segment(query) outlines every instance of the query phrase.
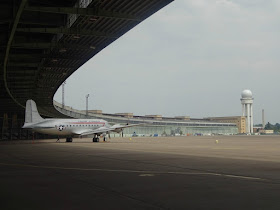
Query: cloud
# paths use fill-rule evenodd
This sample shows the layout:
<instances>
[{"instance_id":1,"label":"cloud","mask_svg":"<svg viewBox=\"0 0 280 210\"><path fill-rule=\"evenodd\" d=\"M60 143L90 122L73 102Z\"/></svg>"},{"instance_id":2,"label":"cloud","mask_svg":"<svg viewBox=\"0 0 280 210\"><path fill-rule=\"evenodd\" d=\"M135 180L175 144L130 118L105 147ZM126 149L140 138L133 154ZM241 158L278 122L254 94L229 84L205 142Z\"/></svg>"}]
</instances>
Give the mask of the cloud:
<instances>
[{"instance_id":1,"label":"cloud","mask_svg":"<svg viewBox=\"0 0 280 210\"><path fill-rule=\"evenodd\" d=\"M280 104L280 99L270 96L278 96L278 87L280 59L280 39L279 14L280 0L207 0L181 1L177 0L149 18L108 47L86 64L69 79L66 89L67 94L72 94L71 98L66 98L66 102L77 108L84 108L84 97L88 92L92 92L92 106L110 113L121 112L132 112L136 114L150 114L154 113L170 116L185 114L197 117L239 115L241 110L240 94L243 89L251 89L255 95L256 123L260 122L261 116L257 110L266 109L271 122L279 122L280 114L277 110ZM60 101L59 91L56 97Z\"/></svg>"}]
</instances>

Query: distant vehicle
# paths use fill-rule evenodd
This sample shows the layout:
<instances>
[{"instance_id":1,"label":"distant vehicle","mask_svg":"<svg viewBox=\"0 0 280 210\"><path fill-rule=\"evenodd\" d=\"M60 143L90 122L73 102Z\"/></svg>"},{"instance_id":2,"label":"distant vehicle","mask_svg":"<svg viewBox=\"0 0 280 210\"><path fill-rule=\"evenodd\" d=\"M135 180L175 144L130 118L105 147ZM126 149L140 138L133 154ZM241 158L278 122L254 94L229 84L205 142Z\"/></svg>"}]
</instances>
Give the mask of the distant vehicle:
<instances>
[{"instance_id":1,"label":"distant vehicle","mask_svg":"<svg viewBox=\"0 0 280 210\"><path fill-rule=\"evenodd\" d=\"M117 124L112 126L106 121L101 119L43 119L38 112L36 104L33 100L29 99L26 103L25 122L23 128L30 129L34 130L35 132L53 135L57 135L59 141L59 136L67 136L66 141L68 142L72 142L72 137L76 135L81 136L90 135L94 135L93 142L98 142L101 135L106 139L106 135L112 132L122 133L123 137L123 129L129 127L137 126L142 125L147 123L138 124L124 125Z\"/></svg>"},{"instance_id":2,"label":"distant vehicle","mask_svg":"<svg viewBox=\"0 0 280 210\"><path fill-rule=\"evenodd\" d=\"M155 137L156 137L160 136L157 134L152 135Z\"/></svg>"}]
</instances>

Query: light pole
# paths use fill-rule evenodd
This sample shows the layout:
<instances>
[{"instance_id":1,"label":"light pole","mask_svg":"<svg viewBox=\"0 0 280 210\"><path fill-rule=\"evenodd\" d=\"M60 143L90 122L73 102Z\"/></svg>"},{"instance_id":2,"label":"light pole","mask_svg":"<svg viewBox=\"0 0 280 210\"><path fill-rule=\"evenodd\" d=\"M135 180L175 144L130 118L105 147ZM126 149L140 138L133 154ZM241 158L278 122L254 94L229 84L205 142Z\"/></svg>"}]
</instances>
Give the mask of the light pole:
<instances>
[{"instance_id":1,"label":"light pole","mask_svg":"<svg viewBox=\"0 0 280 210\"><path fill-rule=\"evenodd\" d=\"M64 100L65 96L65 89L64 88L66 87L64 87L66 83L66 82L65 80L62 84L62 107L64 110L65 102Z\"/></svg>"},{"instance_id":2,"label":"light pole","mask_svg":"<svg viewBox=\"0 0 280 210\"><path fill-rule=\"evenodd\" d=\"M86 97L86 116L88 116L88 102L89 94L87 94Z\"/></svg>"}]
</instances>

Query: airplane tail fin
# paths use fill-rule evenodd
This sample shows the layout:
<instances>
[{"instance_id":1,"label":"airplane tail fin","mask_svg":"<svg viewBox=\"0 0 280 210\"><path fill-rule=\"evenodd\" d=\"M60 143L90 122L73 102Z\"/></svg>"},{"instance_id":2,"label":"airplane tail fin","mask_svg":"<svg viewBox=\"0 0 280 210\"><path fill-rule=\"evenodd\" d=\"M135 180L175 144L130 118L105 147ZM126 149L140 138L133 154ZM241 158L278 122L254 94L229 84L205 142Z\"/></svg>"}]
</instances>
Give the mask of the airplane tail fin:
<instances>
[{"instance_id":1,"label":"airplane tail fin","mask_svg":"<svg viewBox=\"0 0 280 210\"><path fill-rule=\"evenodd\" d=\"M29 101L28 99L26 103L25 118L25 122L23 128L27 128L28 126L32 124L37 123L44 121L44 120L40 115L38 112L36 104L33 100L29 99Z\"/></svg>"}]
</instances>

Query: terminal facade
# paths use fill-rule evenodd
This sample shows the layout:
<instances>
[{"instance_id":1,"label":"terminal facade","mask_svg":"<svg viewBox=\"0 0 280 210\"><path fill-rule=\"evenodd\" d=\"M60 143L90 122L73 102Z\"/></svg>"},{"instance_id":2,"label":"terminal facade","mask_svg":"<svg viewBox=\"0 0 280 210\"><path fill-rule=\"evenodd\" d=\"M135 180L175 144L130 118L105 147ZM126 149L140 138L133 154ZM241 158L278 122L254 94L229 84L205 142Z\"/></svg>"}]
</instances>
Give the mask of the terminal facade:
<instances>
[{"instance_id":1,"label":"terminal facade","mask_svg":"<svg viewBox=\"0 0 280 210\"><path fill-rule=\"evenodd\" d=\"M203 118L210 121L212 121L226 123L232 123L236 124L236 125L238 129L238 133L242 134L245 133L246 133L246 117L244 116L232 116L228 117L215 117Z\"/></svg>"},{"instance_id":2,"label":"terminal facade","mask_svg":"<svg viewBox=\"0 0 280 210\"><path fill-rule=\"evenodd\" d=\"M236 134L240 133L239 128L236 123L238 120L238 118L232 118L235 120L229 120L229 118L222 120L221 118L216 120L208 118L200 119L194 119L187 116L181 116L172 118L170 117L164 117L160 115L134 116L133 113L126 113L108 114L104 113L100 110L89 110L87 116L85 111L78 110L71 107L67 106L62 107L62 104L54 101L54 105L57 110L63 114L75 118L90 118L103 119L113 124L127 124L125 123L134 124L147 123L147 125L128 128L124 130L124 136L167 136L174 135L172 136L187 135L227 135ZM119 134L113 135L110 136L119 136ZM243 116L239 118L244 119Z\"/></svg>"}]
</instances>

